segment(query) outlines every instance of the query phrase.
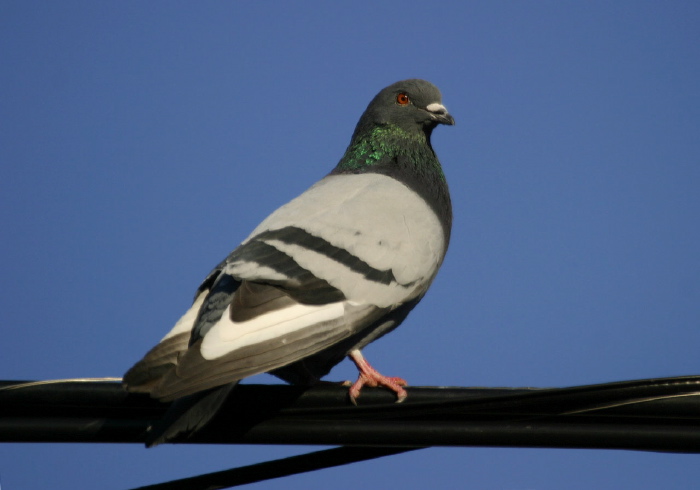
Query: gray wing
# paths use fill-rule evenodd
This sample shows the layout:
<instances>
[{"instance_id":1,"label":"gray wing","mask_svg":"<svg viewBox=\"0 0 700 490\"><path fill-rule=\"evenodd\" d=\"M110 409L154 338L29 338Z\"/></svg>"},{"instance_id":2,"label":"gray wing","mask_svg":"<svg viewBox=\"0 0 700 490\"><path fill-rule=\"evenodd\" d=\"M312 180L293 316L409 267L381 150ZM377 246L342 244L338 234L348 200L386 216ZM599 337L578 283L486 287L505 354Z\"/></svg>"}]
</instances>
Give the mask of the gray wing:
<instances>
[{"instance_id":1,"label":"gray wing","mask_svg":"<svg viewBox=\"0 0 700 490\"><path fill-rule=\"evenodd\" d=\"M167 401L256 374L275 370L356 338L367 327L381 324L381 319L403 305L419 299L432 281L444 256L445 244L440 223L428 206L411 190L391 178L375 174L329 176L268 217L208 278L190 310L168 335L141 361L140 372L146 367L158 376L141 385L155 397ZM136 375L124 378L128 389L137 390ZM149 354L156 363L149 365ZM163 358L167 363L155 366Z\"/></svg>"}]
</instances>

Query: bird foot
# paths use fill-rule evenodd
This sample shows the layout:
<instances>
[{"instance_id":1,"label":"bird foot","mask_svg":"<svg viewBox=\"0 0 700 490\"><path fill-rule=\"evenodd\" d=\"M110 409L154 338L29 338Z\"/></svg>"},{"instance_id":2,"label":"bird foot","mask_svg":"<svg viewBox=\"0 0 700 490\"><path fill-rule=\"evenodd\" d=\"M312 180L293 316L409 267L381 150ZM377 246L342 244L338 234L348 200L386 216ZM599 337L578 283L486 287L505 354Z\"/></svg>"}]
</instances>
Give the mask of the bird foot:
<instances>
[{"instance_id":1,"label":"bird foot","mask_svg":"<svg viewBox=\"0 0 700 490\"><path fill-rule=\"evenodd\" d=\"M388 377L381 374L372 367L364 358L359 350L350 351L349 357L355 364L359 371L359 376L356 382L351 385L349 391L349 396L352 403L357 406L356 399L360 396L360 392L363 386L377 387L382 386L396 393L397 398L396 403L401 403L409 396L403 387L409 385L405 380L399 377Z\"/></svg>"}]
</instances>

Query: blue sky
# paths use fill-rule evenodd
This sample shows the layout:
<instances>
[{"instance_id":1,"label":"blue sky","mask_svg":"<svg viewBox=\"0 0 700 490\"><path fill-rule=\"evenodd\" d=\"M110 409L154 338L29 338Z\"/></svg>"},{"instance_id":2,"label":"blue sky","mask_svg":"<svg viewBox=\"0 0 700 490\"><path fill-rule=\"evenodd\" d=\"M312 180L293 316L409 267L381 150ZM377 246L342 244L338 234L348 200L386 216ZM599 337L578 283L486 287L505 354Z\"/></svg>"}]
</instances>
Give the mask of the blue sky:
<instances>
[{"instance_id":1,"label":"blue sky","mask_svg":"<svg viewBox=\"0 0 700 490\"><path fill-rule=\"evenodd\" d=\"M445 264L430 292L401 328L367 348L366 355L384 374L404 376L413 385L556 387L632 379L700 373L700 31L698 2L593 1L385 2L44 2L11 0L0 3L0 216L4 233L0 245L1 380L119 376L171 327L190 301L198 282L268 214L326 174L340 159L360 115L377 90L400 79L418 77L435 82L458 125L437 128L432 139L451 186L455 218L451 245ZM613 451L442 447L250 486L263 489L389 487L416 488L543 489L691 488L700 478L699 456ZM319 448L272 446L201 446L144 448L138 445L0 444L0 479L4 490L91 488L123 489L297 454ZM354 379L354 366L344 361L327 379ZM250 381L275 382L265 374Z\"/></svg>"}]
</instances>

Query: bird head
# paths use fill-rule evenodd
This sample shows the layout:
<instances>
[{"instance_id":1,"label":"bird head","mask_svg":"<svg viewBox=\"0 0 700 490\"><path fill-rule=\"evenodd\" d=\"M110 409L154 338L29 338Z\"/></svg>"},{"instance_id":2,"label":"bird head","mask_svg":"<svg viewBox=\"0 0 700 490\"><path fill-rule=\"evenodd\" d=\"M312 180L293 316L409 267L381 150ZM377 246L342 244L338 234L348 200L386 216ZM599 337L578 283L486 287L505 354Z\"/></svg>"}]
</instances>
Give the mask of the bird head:
<instances>
[{"instance_id":1,"label":"bird head","mask_svg":"<svg viewBox=\"0 0 700 490\"><path fill-rule=\"evenodd\" d=\"M393 124L410 133L422 131L430 135L431 131L439 124L455 125L455 121L442 103L442 98L439 89L429 82L421 79L409 79L394 83L378 93L370 103L358 124L357 132L379 125Z\"/></svg>"}]
</instances>

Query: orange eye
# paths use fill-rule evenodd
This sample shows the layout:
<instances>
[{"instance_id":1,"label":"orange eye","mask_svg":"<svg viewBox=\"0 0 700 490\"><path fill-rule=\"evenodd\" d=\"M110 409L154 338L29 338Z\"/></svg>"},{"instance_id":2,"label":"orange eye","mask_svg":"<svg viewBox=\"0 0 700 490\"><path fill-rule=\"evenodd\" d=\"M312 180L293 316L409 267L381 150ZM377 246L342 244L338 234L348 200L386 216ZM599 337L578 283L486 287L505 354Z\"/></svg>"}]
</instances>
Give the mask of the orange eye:
<instances>
[{"instance_id":1,"label":"orange eye","mask_svg":"<svg viewBox=\"0 0 700 490\"><path fill-rule=\"evenodd\" d=\"M399 93L397 96L396 100L399 105L404 105L404 106L409 104L410 100L407 94L405 93Z\"/></svg>"}]
</instances>

